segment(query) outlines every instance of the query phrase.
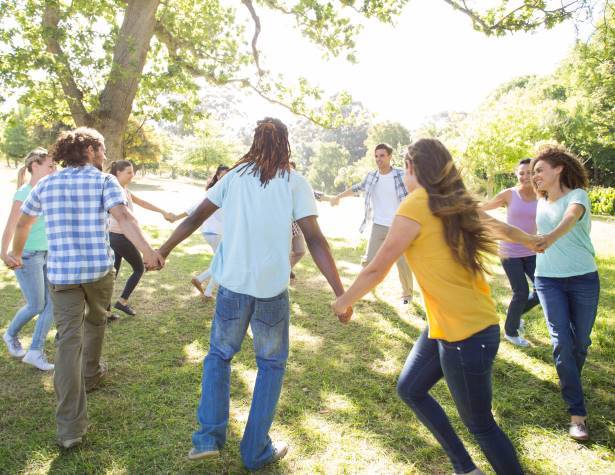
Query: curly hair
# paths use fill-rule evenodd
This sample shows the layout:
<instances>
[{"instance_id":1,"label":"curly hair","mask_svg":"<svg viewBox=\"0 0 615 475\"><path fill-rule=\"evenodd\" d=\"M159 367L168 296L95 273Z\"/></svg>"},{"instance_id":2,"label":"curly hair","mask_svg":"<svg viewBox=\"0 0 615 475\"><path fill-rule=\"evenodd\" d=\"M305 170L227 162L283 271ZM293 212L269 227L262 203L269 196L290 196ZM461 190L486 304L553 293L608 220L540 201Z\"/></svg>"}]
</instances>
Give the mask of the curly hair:
<instances>
[{"instance_id":1,"label":"curly hair","mask_svg":"<svg viewBox=\"0 0 615 475\"><path fill-rule=\"evenodd\" d=\"M290 176L290 161L291 151L288 139L288 131L286 126L279 119L267 117L262 120L258 121L254 134L253 142L250 149L231 169L244 165L241 172L242 174L252 166L249 173L259 178L263 186L267 185L269 181L281 172L283 177L287 172Z\"/></svg>"},{"instance_id":2,"label":"curly hair","mask_svg":"<svg viewBox=\"0 0 615 475\"><path fill-rule=\"evenodd\" d=\"M88 162L87 149L90 145L94 150L98 150L104 143L104 138L97 130L85 127L80 127L73 130L61 132L53 146L50 152L55 162L59 163L64 167L79 167L84 165Z\"/></svg>"},{"instance_id":3,"label":"curly hair","mask_svg":"<svg viewBox=\"0 0 615 475\"><path fill-rule=\"evenodd\" d=\"M533 174L537 162L544 161L554 168L559 166L563 167L560 176L560 188L562 185L572 190L579 188L586 189L589 185L589 181L587 171L579 159L564 147L560 145L549 145L540 150L538 154L532 161L530 165L530 169ZM549 197L547 191L540 191L536 189L536 193L545 198ZM532 184L535 186L532 179Z\"/></svg>"},{"instance_id":4,"label":"curly hair","mask_svg":"<svg viewBox=\"0 0 615 475\"><path fill-rule=\"evenodd\" d=\"M455 260L473 273L489 272L486 259L485 253L495 254L497 250L495 243L490 236L486 227L481 221L479 214L479 203L468 191L464 184L460 173L455 165L451 155L444 145L436 139L421 139L408 147L406 160L413 164L418 183L427 191L429 207L432 213L442 220L445 240L451 250Z\"/></svg>"}]
</instances>

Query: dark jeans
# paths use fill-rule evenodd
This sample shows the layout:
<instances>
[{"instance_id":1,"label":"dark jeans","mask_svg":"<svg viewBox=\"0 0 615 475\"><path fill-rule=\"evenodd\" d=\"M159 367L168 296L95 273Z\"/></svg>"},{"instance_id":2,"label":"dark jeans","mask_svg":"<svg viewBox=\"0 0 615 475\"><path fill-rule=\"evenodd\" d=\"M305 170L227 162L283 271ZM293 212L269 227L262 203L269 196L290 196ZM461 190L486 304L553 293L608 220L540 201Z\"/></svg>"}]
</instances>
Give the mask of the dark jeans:
<instances>
[{"instance_id":1,"label":"dark jeans","mask_svg":"<svg viewBox=\"0 0 615 475\"><path fill-rule=\"evenodd\" d=\"M412 349L399 378L397 389L399 396L415 413L419 420L432 432L447 454L452 463L456 473L468 473L476 467L439 403L428 392L443 376L447 384L461 418L463 422L472 434L497 474L519 474L523 473L512 444L494 420L491 410L492 390L491 381L492 367L499 345L499 326L493 325L464 340L452 343L441 340L429 339L427 329L422 333Z\"/></svg>"},{"instance_id":2,"label":"dark jeans","mask_svg":"<svg viewBox=\"0 0 615 475\"><path fill-rule=\"evenodd\" d=\"M571 415L586 416L586 411L581 380L581 373L591 341L590 336L595 320L598 306L600 287L599 277L597 271L587 274L565 278L536 277L536 287L545 316L553 347L553 356L560 383L561 393Z\"/></svg>"},{"instance_id":3,"label":"dark jeans","mask_svg":"<svg viewBox=\"0 0 615 475\"><path fill-rule=\"evenodd\" d=\"M505 333L510 336L518 336L518 331L520 324L521 316L540 303L535 289L530 294L527 278L534 282L534 275L536 264L536 255L526 257L501 259L502 265L510 283L512 291L512 298L508 307L505 325Z\"/></svg>"},{"instance_id":4,"label":"dark jeans","mask_svg":"<svg viewBox=\"0 0 615 475\"><path fill-rule=\"evenodd\" d=\"M144 272L144 264L140 253L131 241L122 234L110 232L110 244L115 254L115 259L114 266L116 273L116 277L119 273L122 257L131 265L133 272L128 279L121 295L121 299L128 299L138 284Z\"/></svg>"}]
</instances>

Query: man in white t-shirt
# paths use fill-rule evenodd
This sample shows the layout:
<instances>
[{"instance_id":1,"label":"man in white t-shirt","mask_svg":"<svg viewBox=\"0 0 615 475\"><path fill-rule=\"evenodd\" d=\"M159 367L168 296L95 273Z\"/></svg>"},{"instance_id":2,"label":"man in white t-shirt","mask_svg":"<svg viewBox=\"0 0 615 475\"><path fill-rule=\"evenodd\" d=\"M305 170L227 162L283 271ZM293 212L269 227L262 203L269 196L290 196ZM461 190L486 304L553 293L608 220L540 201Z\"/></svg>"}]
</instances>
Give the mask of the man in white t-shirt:
<instances>
[{"instance_id":1,"label":"man in white t-shirt","mask_svg":"<svg viewBox=\"0 0 615 475\"><path fill-rule=\"evenodd\" d=\"M349 196L358 195L361 191L365 191L365 212L363 221L360 228L360 232L364 231L369 221L373 222L367 251L361 264L366 265L373 259L385 239L399 205L408 193L403 182L404 170L391 167L392 147L385 143L375 146L375 159L378 169L368 173L364 180L341 193L331 200L331 205L336 206L341 198ZM403 255L397 262L400 282L402 286L402 300L404 304L409 304L412 299L413 283L411 271Z\"/></svg>"}]
</instances>

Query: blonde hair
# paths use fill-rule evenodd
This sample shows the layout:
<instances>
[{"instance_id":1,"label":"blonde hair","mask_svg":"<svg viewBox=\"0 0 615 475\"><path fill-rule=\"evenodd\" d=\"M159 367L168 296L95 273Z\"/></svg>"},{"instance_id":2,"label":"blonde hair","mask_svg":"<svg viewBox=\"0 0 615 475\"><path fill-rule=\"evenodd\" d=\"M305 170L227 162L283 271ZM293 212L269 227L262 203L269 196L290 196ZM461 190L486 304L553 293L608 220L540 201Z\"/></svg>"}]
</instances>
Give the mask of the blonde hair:
<instances>
[{"instance_id":1,"label":"blonde hair","mask_svg":"<svg viewBox=\"0 0 615 475\"><path fill-rule=\"evenodd\" d=\"M45 161L48 156L47 150L41 147L37 147L29 153L26 157L24 161L24 165L18 170L17 177L17 189L21 188L25 182L25 176L26 170L32 174L32 166L35 162L40 165Z\"/></svg>"}]
</instances>

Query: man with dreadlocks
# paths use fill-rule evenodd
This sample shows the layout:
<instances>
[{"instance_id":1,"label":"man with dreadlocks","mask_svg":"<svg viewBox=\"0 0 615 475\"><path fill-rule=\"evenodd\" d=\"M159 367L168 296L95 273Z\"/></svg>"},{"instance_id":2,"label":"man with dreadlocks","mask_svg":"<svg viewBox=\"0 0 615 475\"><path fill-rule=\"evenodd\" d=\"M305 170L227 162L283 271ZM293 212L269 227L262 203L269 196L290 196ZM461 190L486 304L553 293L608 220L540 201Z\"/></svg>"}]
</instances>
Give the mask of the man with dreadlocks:
<instances>
[{"instance_id":1,"label":"man with dreadlocks","mask_svg":"<svg viewBox=\"0 0 615 475\"><path fill-rule=\"evenodd\" d=\"M290 318L288 292L290 265L289 261L291 224L295 220L304 235L311 255L337 296L343 293L343 288L327 242L319 227L313 191L307 181L289 166L290 152L287 127L279 119L265 118L257 123L251 148L209 192L207 197L199 206L175 231L159 251L162 256L168 256L172 249L194 232L218 208L224 208L224 237L212 262L212 276L219 286L208 354L203 363L202 393L197 415L200 427L192 436L193 447L187 457L194 460L218 455L225 443L229 414L231 359L240 348L249 324L252 329L258 370L250 412L240 448L243 462L248 469L256 470L285 456L289 447L283 442L273 443L268 435L280 394L288 355ZM352 313L351 309L337 317L344 323L350 319Z\"/></svg>"}]
</instances>

